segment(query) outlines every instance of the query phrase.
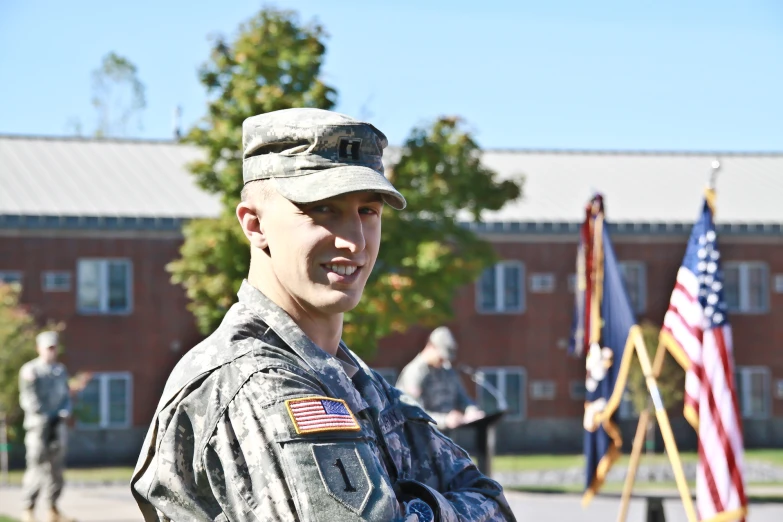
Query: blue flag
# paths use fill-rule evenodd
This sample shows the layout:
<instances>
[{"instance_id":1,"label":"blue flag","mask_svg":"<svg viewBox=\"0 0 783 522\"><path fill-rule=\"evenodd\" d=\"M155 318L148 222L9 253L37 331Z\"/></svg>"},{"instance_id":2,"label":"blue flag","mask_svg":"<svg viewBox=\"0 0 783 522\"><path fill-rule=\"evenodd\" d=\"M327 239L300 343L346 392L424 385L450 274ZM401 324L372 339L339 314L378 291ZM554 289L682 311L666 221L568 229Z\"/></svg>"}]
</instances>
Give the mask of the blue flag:
<instances>
[{"instance_id":1,"label":"blue flag","mask_svg":"<svg viewBox=\"0 0 783 522\"><path fill-rule=\"evenodd\" d=\"M619 265L604 221L602 205L593 207L599 210L587 219L593 219L592 243L587 250L591 252L590 273L585 274L585 278L590 280L590 299L576 313L589 315L589 330L582 333L588 338L586 358L586 394L584 424L584 449L586 461L586 480L583 504L587 504L599 490L614 461L619 457L622 444L621 433L616 423L617 411L621 401L633 355L634 345L632 334L634 328L638 329Z\"/></svg>"}]
</instances>

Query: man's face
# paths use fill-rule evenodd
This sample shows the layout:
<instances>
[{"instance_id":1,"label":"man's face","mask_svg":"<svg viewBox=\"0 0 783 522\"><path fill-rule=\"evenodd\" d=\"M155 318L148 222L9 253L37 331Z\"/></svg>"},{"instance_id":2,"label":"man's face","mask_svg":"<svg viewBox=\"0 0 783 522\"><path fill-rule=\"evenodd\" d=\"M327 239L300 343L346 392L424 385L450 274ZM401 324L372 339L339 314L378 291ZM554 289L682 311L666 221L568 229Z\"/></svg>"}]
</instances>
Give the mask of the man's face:
<instances>
[{"instance_id":1,"label":"man's face","mask_svg":"<svg viewBox=\"0 0 783 522\"><path fill-rule=\"evenodd\" d=\"M47 346L45 347L37 347L37 350L40 357L45 363L50 364L55 362L57 357L57 346Z\"/></svg>"},{"instance_id":2,"label":"man's face","mask_svg":"<svg viewBox=\"0 0 783 522\"><path fill-rule=\"evenodd\" d=\"M274 293L269 296L281 305L281 300L308 313L330 315L346 312L357 305L377 257L380 241L383 204L381 197L374 193L363 192L346 194L314 203L299 205L292 203L275 192L264 200L260 213L260 222L271 258L271 273L262 274L266 292Z\"/></svg>"}]
</instances>

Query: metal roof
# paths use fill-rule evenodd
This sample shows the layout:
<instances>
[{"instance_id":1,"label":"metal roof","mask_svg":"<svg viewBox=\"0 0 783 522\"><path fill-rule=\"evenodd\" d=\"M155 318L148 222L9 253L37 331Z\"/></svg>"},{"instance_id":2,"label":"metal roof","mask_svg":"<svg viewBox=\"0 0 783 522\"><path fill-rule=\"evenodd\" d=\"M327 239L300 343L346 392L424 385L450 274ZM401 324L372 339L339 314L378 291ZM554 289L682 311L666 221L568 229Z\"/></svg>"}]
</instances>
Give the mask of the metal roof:
<instances>
[{"instance_id":1,"label":"metal roof","mask_svg":"<svg viewBox=\"0 0 783 522\"><path fill-rule=\"evenodd\" d=\"M783 153L696 153L622 152L490 150L483 154L483 163L505 179L521 173L525 176L524 197L507 205L498 212L488 212L482 218L492 222L572 223L584 220L583 207L594 192L602 192L605 197L607 220L616 223L692 223L698 214L700 201L710 173L712 161L717 158L721 164L717 179L717 223L744 223L783 224Z\"/></svg>"},{"instance_id":2,"label":"metal roof","mask_svg":"<svg viewBox=\"0 0 783 522\"><path fill-rule=\"evenodd\" d=\"M141 141L100 139L21 137L0 136L0 216L38 216L120 218L192 218L218 215L220 207L218 197L205 192L196 185L195 179L186 168L186 164L200 157L199 149L169 141Z\"/></svg>"},{"instance_id":3,"label":"metal roof","mask_svg":"<svg viewBox=\"0 0 783 522\"><path fill-rule=\"evenodd\" d=\"M783 222L783 207L779 200L783 190L783 153L699 153L505 150L488 150L483 153L483 163L504 178L525 175L524 197L484 216L487 231L522 230L507 224L525 224L525 230L565 229L583 219L583 207L595 190L604 193L609 221L618 224L654 224L657 228L693 223L713 159L718 158L722 166L718 178L718 222L727 225L756 224L779 231ZM218 197L200 190L185 165L200 156L198 148L169 141L154 141L0 136L0 227L97 226L103 228L177 228L183 219L218 215L220 207ZM401 150L390 148L388 156L394 158Z\"/></svg>"}]
</instances>

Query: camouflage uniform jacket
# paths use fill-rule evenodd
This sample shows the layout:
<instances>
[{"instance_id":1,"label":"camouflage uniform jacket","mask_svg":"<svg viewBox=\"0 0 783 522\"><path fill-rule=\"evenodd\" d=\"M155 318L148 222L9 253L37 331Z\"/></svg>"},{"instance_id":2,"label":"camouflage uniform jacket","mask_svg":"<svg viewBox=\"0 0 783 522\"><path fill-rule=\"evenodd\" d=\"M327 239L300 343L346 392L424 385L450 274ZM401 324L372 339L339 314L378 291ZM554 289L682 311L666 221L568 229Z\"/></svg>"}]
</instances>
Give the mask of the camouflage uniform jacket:
<instances>
[{"instance_id":1,"label":"camouflage uniform jacket","mask_svg":"<svg viewBox=\"0 0 783 522\"><path fill-rule=\"evenodd\" d=\"M431 426L429 417L419 408L401 403L400 393L343 348L359 369L351 379L342 363L313 344L289 316L245 281L239 293L239 302L230 309L219 328L179 362L169 377L130 484L146 521L340 521L402 521L401 501L412 497L421 498L433 507L438 521L514 520L499 484L481 474L465 452ZM308 398L338 399L352 412L357 429L301 433L290 407L291 400Z\"/></svg>"},{"instance_id":2,"label":"camouflage uniform jacket","mask_svg":"<svg viewBox=\"0 0 783 522\"><path fill-rule=\"evenodd\" d=\"M71 410L71 403L68 382L68 374L64 365L60 363L45 363L40 357L24 363L19 372L20 404L25 413L24 426L27 431L44 427L52 418L57 416L59 412L64 411L70 414Z\"/></svg>"}]
</instances>

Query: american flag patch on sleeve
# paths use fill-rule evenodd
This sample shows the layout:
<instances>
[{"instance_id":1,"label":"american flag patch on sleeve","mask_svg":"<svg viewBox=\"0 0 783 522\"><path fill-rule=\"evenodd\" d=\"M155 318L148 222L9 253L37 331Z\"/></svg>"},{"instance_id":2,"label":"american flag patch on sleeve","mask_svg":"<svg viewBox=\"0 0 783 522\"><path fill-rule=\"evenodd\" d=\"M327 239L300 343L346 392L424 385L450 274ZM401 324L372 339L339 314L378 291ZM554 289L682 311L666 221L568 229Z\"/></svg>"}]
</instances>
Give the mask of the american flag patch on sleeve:
<instances>
[{"instance_id":1,"label":"american flag patch on sleeve","mask_svg":"<svg viewBox=\"0 0 783 522\"><path fill-rule=\"evenodd\" d=\"M295 427L297 434L303 434L332 431L359 431L361 428L344 400L322 397L307 397L303 398L286 400L286 407Z\"/></svg>"}]
</instances>

